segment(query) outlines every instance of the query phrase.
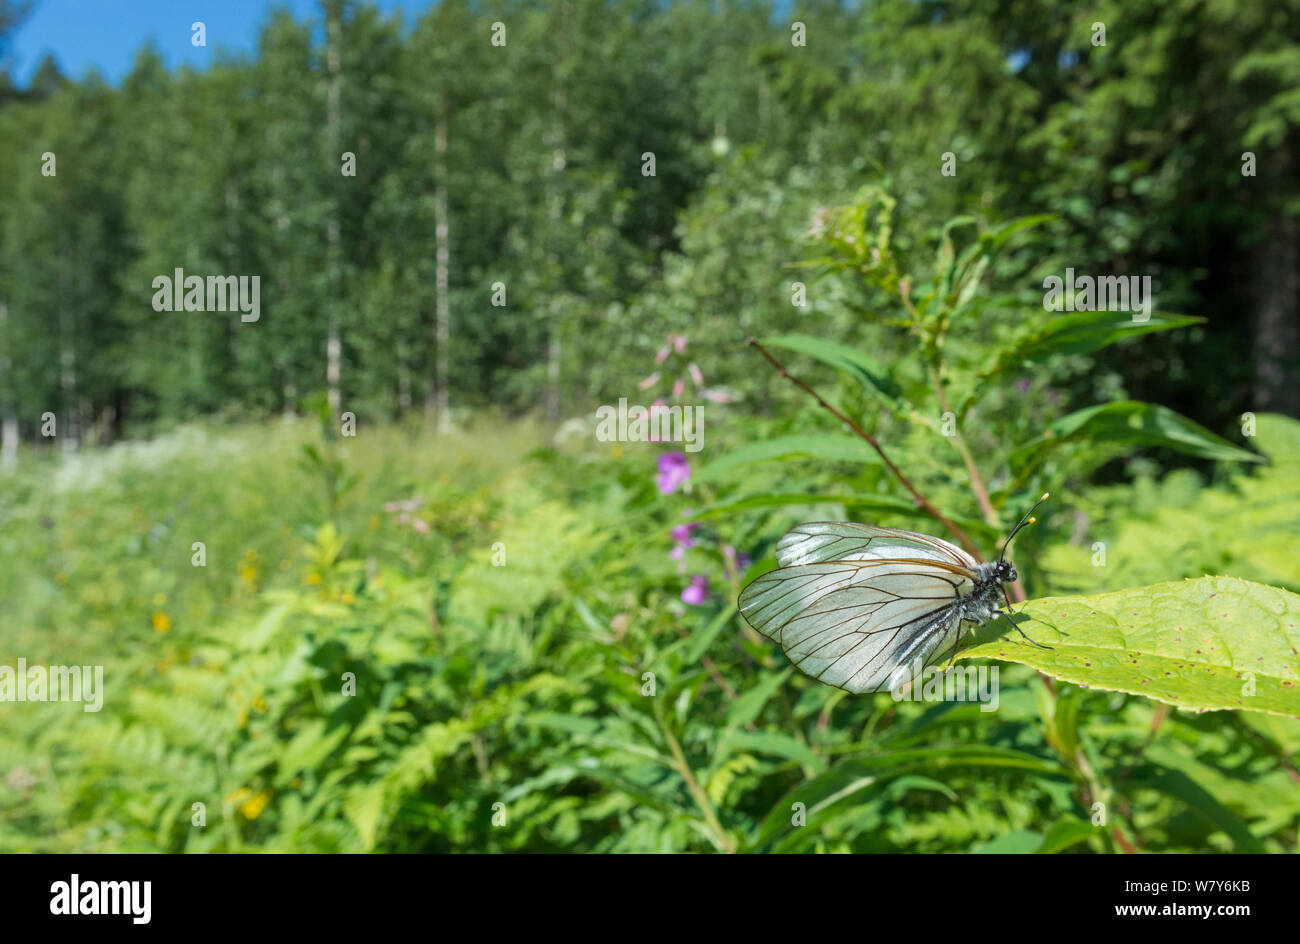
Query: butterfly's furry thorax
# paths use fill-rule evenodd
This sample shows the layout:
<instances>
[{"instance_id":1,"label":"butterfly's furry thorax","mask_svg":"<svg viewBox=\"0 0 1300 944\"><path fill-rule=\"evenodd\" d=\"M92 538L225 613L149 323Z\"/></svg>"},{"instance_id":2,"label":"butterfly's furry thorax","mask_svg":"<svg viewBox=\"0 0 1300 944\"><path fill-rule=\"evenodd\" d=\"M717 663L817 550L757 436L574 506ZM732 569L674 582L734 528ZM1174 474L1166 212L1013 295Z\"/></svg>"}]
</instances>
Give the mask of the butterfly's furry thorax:
<instances>
[{"instance_id":1,"label":"butterfly's furry thorax","mask_svg":"<svg viewBox=\"0 0 1300 944\"><path fill-rule=\"evenodd\" d=\"M1003 560L991 562L978 563L971 569L975 576L974 586L970 592L961 598L957 606L961 619L974 622L982 626L999 612L999 605L1003 599L1002 583L1014 582L1018 577L1013 565Z\"/></svg>"}]
</instances>

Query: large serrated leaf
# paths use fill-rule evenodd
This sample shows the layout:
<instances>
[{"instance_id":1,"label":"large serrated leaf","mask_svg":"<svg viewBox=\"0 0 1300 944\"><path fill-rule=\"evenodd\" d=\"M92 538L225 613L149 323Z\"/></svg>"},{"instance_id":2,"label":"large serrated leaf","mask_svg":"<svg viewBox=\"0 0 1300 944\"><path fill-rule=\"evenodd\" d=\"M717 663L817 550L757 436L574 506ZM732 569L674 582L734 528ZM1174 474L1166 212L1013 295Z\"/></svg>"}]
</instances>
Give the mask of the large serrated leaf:
<instances>
[{"instance_id":1,"label":"large serrated leaf","mask_svg":"<svg viewBox=\"0 0 1300 944\"><path fill-rule=\"evenodd\" d=\"M1018 606L1015 621L1032 640L1053 647L1046 650L1030 646L1008 628L1006 636L962 650L958 658L985 657L1027 664L1051 676L1087 687L1140 694L1184 708L1197 710L1242 709L1300 717L1300 594L1231 577L1205 577L1090 596L1043 598Z\"/></svg>"}]
</instances>

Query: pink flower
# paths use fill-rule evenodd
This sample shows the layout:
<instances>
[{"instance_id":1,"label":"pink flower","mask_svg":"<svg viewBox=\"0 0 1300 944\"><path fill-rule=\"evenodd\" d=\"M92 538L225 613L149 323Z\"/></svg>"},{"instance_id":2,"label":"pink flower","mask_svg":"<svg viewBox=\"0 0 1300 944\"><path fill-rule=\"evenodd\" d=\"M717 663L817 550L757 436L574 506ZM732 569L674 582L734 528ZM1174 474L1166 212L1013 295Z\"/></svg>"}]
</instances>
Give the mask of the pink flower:
<instances>
[{"instance_id":1,"label":"pink flower","mask_svg":"<svg viewBox=\"0 0 1300 944\"><path fill-rule=\"evenodd\" d=\"M702 387L704 383L702 373L698 365L693 362L688 365L688 369L695 385Z\"/></svg>"},{"instance_id":2,"label":"pink flower","mask_svg":"<svg viewBox=\"0 0 1300 944\"><path fill-rule=\"evenodd\" d=\"M665 346L656 353L654 360L656 364L662 364L670 354L670 346Z\"/></svg>"},{"instance_id":3,"label":"pink flower","mask_svg":"<svg viewBox=\"0 0 1300 944\"><path fill-rule=\"evenodd\" d=\"M645 390L655 385L660 380L660 374L657 372L642 380L637 386L641 390Z\"/></svg>"},{"instance_id":4,"label":"pink flower","mask_svg":"<svg viewBox=\"0 0 1300 944\"><path fill-rule=\"evenodd\" d=\"M671 494L689 480L690 474L690 468L686 455L679 451L662 454L659 458L657 463L658 473L657 487L662 494Z\"/></svg>"},{"instance_id":5,"label":"pink flower","mask_svg":"<svg viewBox=\"0 0 1300 944\"><path fill-rule=\"evenodd\" d=\"M676 526L671 531L671 535L674 545L671 555L674 560L683 560L686 551L695 545L691 534L700 527L699 522L692 522Z\"/></svg>"},{"instance_id":6,"label":"pink flower","mask_svg":"<svg viewBox=\"0 0 1300 944\"><path fill-rule=\"evenodd\" d=\"M742 552L738 554L734 546L728 545L724 549L724 553L729 563L733 564L737 570L742 571L749 567L752 563L752 558L748 555Z\"/></svg>"},{"instance_id":7,"label":"pink flower","mask_svg":"<svg viewBox=\"0 0 1300 944\"><path fill-rule=\"evenodd\" d=\"M672 336L674 346L677 353L683 353L687 340L685 335L678 334Z\"/></svg>"},{"instance_id":8,"label":"pink flower","mask_svg":"<svg viewBox=\"0 0 1300 944\"><path fill-rule=\"evenodd\" d=\"M707 596L708 590L707 579L702 575L693 575L689 585L682 591L681 596L682 601L690 605L698 606L703 604Z\"/></svg>"},{"instance_id":9,"label":"pink flower","mask_svg":"<svg viewBox=\"0 0 1300 944\"><path fill-rule=\"evenodd\" d=\"M427 533L430 529L430 524L419 518L415 518L411 520L411 524L415 531L422 534Z\"/></svg>"},{"instance_id":10,"label":"pink flower","mask_svg":"<svg viewBox=\"0 0 1300 944\"><path fill-rule=\"evenodd\" d=\"M674 397L681 397L684 391L684 381L679 378L674 383L672 390Z\"/></svg>"},{"instance_id":11,"label":"pink flower","mask_svg":"<svg viewBox=\"0 0 1300 944\"><path fill-rule=\"evenodd\" d=\"M705 390L700 393L710 402L721 403L727 403L732 402L732 397L724 391L718 390Z\"/></svg>"}]
</instances>

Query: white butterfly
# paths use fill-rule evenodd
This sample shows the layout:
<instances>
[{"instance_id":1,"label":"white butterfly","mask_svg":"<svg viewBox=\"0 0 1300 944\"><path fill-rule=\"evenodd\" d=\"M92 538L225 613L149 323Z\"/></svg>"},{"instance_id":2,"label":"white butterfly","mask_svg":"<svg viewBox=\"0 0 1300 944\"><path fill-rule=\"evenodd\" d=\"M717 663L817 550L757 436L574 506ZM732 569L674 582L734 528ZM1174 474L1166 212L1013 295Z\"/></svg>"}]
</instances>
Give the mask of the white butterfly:
<instances>
[{"instance_id":1,"label":"white butterfly","mask_svg":"<svg viewBox=\"0 0 1300 944\"><path fill-rule=\"evenodd\" d=\"M775 547L778 568L755 579L739 595L739 610L754 629L778 642L792 662L807 675L856 694L893 688L912 677L911 665L929 665L934 655L955 655L964 620L982 625L1000 613L1005 584L1016 581L1018 574L1004 558L1006 547L1021 528L1034 520L1027 514L1008 537L999 560L983 564L955 545L921 533L846 522L803 523L784 535Z\"/></svg>"}]
</instances>

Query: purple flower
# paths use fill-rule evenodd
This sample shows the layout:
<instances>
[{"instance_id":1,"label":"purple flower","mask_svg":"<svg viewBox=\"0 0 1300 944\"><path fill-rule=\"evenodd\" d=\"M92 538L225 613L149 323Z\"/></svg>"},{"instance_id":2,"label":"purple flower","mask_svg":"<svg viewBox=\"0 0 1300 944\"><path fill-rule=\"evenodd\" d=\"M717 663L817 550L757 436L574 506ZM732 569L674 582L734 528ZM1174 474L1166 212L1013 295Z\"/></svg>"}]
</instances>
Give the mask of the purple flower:
<instances>
[{"instance_id":1,"label":"purple flower","mask_svg":"<svg viewBox=\"0 0 1300 944\"><path fill-rule=\"evenodd\" d=\"M685 551L694 546L691 534L700 527L698 522L691 523L675 526L671 531L671 535L674 545L670 556L675 560L684 560Z\"/></svg>"},{"instance_id":2,"label":"purple flower","mask_svg":"<svg viewBox=\"0 0 1300 944\"><path fill-rule=\"evenodd\" d=\"M738 553L734 546L728 545L724 549L724 553L728 561L733 564L738 571L743 571L749 567L752 563L752 559L749 555L742 552Z\"/></svg>"},{"instance_id":3,"label":"purple flower","mask_svg":"<svg viewBox=\"0 0 1300 944\"><path fill-rule=\"evenodd\" d=\"M657 483L658 488L661 493L666 495L674 492L690 478L690 468L686 455L680 450L663 454L659 457L657 465L659 473Z\"/></svg>"},{"instance_id":4,"label":"purple flower","mask_svg":"<svg viewBox=\"0 0 1300 944\"><path fill-rule=\"evenodd\" d=\"M1017 380L1016 387L1020 394L1024 394L1027 393L1031 386L1031 382L1028 378Z\"/></svg>"},{"instance_id":5,"label":"purple flower","mask_svg":"<svg viewBox=\"0 0 1300 944\"><path fill-rule=\"evenodd\" d=\"M693 575L689 585L682 591L681 596L682 601L690 605L698 606L703 604L708 592L708 586L707 579L702 575Z\"/></svg>"}]
</instances>

